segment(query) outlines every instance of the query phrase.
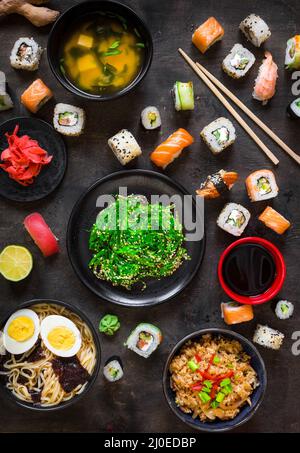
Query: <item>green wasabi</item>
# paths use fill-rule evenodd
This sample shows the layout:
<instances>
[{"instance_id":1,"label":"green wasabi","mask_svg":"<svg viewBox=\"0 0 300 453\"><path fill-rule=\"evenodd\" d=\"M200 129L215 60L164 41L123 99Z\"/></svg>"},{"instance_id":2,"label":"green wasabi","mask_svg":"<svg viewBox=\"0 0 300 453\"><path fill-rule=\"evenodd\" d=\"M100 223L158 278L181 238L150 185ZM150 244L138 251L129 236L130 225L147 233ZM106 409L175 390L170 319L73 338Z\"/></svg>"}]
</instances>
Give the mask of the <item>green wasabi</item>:
<instances>
[{"instance_id":1,"label":"green wasabi","mask_svg":"<svg viewBox=\"0 0 300 453\"><path fill-rule=\"evenodd\" d=\"M119 329L120 327L120 323L118 317L114 315L108 314L107 314L100 320L99 327L99 331L109 336L113 336Z\"/></svg>"}]
</instances>

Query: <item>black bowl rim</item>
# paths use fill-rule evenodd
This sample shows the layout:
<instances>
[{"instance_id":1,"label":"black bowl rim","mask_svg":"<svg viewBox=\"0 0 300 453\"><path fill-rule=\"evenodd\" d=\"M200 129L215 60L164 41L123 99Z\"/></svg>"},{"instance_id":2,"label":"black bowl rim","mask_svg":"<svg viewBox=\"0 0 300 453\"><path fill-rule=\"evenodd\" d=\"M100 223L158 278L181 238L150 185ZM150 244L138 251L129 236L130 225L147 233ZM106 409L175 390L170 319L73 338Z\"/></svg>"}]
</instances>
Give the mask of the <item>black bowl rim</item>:
<instances>
[{"instance_id":1,"label":"black bowl rim","mask_svg":"<svg viewBox=\"0 0 300 453\"><path fill-rule=\"evenodd\" d=\"M153 40L149 28L141 17L131 8L129 6L114 0L101 0L98 2L94 0L89 0L77 4L69 8L60 15L53 25L48 37L47 48L47 57L50 68L53 74L63 87L73 94L88 100L102 102L114 100L127 94L141 83L150 68L153 57ZM64 20L66 15L70 13L71 10L75 9L84 4L99 4L99 9L101 9L101 3L109 4L114 4L118 7L122 8L134 16L144 30L147 36L148 46L148 58L144 62L142 69L136 78L126 87L119 92L114 93L108 96L99 96L83 92L71 84L67 82L65 78L61 77L59 73L55 70L49 50L54 34L55 34L57 25Z\"/></svg>"},{"instance_id":2,"label":"black bowl rim","mask_svg":"<svg viewBox=\"0 0 300 453\"><path fill-rule=\"evenodd\" d=\"M112 178L124 175L135 174L145 174L145 175L158 177L162 179L176 187L185 194L190 194L181 184L164 174L152 170L140 169L133 169L131 170L123 170L111 173L97 180L82 193L75 203L73 207L68 221L66 237L66 246L69 260L75 273L80 281L99 298L103 299L114 304L130 308L147 307L152 307L156 305L159 305L173 299L181 293L191 282L196 275L202 263L204 257L206 246L206 238L205 231L202 239L203 245L200 259L188 279L185 285L176 293L162 300L157 301L155 300L151 303L145 304L141 303L116 301L111 298L104 295L100 295L87 281L83 281L73 260L71 252L70 235L71 225L78 206L89 192L93 190L98 185L103 183Z\"/></svg>"},{"instance_id":3,"label":"black bowl rim","mask_svg":"<svg viewBox=\"0 0 300 453\"><path fill-rule=\"evenodd\" d=\"M83 392L67 401L60 403L55 406L40 406L31 404L23 401L14 396L2 383L0 386L3 393L13 402L20 406L30 410L42 412L51 412L64 409L74 404L85 396L90 390L94 384L99 374L101 363L101 348L99 339L95 328L92 323L83 311L70 303L61 301L60 300L44 298L45 299L32 299L19 304L18 307L11 310L3 318L0 323L1 327L14 312L23 308L28 308L29 306L46 303L62 306L73 312L83 319L90 329L93 335L97 353L97 358L94 371Z\"/></svg>"},{"instance_id":4,"label":"black bowl rim","mask_svg":"<svg viewBox=\"0 0 300 453\"><path fill-rule=\"evenodd\" d=\"M1 123L0 126L1 127L12 121L19 122L25 120L30 120L36 122L42 123L46 125L51 129L52 129L52 133L56 134L61 140L63 153L65 157L65 164L63 172L59 180L54 188L49 192L45 195L38 197L31 198L30 200L23 200L21 201L9 196L1 195L1 198L18 203L31 203L42 200L46 198L58 189L62 182L65 176L68 165L68 157L67 148L65 142L62 137L54 128L50 123L40 118L29 116L16 116L18 117L13 117L6 120Z\"/></svg>"},{"instance_id":5,"label":"black bowl rim","mask_svg":"<svg viewBox=\"0 0 300 453\"><path fill-rule=\"evenodd\" d=\"M162 379L163 383L163 390L166 401L169 407L176 416L185 424L196 430L204 432L224 432L232 430L242 425L251 419L257 411L263 400L265 395L267 384L267 374L265 364L260 353L259 352L252 342L242 335L232 330L221 328L215 328L206 328L195 331L187 335L176 343L169 354L164 366ZM230 427L220 428L211 428L209 424L201 426L196 426L192 423L185 420L184 416L180 413L180 409L176 409L173 405L171 399L168 395L169 381L168 376L170 363L173 357L184 344L189 340L210 333L215 334L226 335L241 342L241 344L246 343L257 357L261 365L264 378L264 383L260 397L256 404L245 418L244 418L238 423Z\"/></svg>"}]
</instances>

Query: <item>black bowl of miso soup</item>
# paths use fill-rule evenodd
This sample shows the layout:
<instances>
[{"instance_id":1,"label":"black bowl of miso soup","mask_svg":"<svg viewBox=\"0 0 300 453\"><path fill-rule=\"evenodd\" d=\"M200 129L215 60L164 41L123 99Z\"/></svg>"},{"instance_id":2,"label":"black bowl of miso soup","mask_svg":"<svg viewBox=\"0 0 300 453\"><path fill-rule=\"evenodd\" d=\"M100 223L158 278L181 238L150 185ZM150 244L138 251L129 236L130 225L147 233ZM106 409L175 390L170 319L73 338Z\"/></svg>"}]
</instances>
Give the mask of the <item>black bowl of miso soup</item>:
<instances>
[{"instance_id":1,"label":"black bowl of miso soup","mask_svg":"<svg viewBox=\"0 0 300 453\"><path fill-rule=\"evenodd\" d=\"M101 101L114 99L127 93L139 84L145 76L151 64L153 51L153 45L150 32L143 20L130 8L122 4L111 1L87 1L74 6L61 15L55 23L50 33L47 49L48 58L51 69L56 77L63 86L73 93L88 99Z\"/></svg>"}]
</instances>

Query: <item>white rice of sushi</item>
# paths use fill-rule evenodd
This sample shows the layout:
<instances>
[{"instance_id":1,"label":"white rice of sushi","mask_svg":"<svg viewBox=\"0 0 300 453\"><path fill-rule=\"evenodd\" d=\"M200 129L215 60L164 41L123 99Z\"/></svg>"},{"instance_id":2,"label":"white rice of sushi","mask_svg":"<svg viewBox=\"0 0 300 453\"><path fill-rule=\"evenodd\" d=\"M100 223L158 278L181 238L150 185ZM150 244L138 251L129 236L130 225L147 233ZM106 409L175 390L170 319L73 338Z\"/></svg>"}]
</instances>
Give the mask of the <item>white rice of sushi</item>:
<instances>
[{"instance_id":1,"label":"white rice of sushi","mask_svg":"<svg viewBox=\"0 0 300 453\"><path fill-rule=\"evenodd\" d=\"M122 129L116 134L108 140L108 144L111 149L121 164L125 165L135 158L142 154L141 148L134 137L131 132L126 129Z\"/></svg>"},{"instance_id":2,"label":"white rice of sushi","mask_svg":"<svg viewBox=\"0 0 300 453\"><path fill-rule=\"evenodd\" d=\"M269 348L275 350L279 350L283 342L284 338L284 334L278 331L267 326L265 326L258 324L254 333L253 339L253 343L254 342L264 347Z\"/></svg>"},{"instance_id":3,"label":"white rice of sushi","mask_svg":"<svg viewBox=\"0 0 300 453\"><path fill-rule=\"evenodd\" d=\"M200 135L204 141L210 149L214 154L218 154L232 144L233 144L236 138L236 134L235 129L232 123L228 118L220 117L212 122L208 125L201 131ZM220 137L219 142L215 135L217 131L219 131Z\"/></svg>"},{"instance_id":4,"label":"white rice of sushi","mask_svg":"<svg viewBox=\"0 0 300 453\"><path fill-rule=\"evenodd\" d=\"M30 71L34 71L38 69L39 64L40 60L43 50L33 38L21 37L15 43L11 52L10 58L11 66L17 69L22 69ZM22 45L26 47L23 54L19 51Z\"/></svg>"},{"instance_id":5,"label":"white rice of sushi","mask_svg":"<svg viewBox=\"0 0 300 453\"><path fill-rule=\"evenodd\" d=\"M134 329L128 338L125 344L128 348L142 357L147 358L157 349L162 340L162 335L160 329L153 325L148 323L141 323ZM140 338L140 334L144 332L151 335L152 339L150 343L147 348L142 348L138 347L138 343Z\"/></svg>"},{"instance_id":6,"label":"white rice of sushi","mask_svg":"<svg viewBox=\"0 0 300 453\"><path fill-rule=\"evenodd\" d=\"M230 76L237 79L244 77L253 65L255 61L255 56L247 49L240 44L235 44L228 55L224 58L222 65L223 70ZM244 60L248 61L243 69L239 69L237 65L241 64Z\"/></svg>"},{"instance_id":7,"label":"white rice of sushi","mask_svg":"<svg viewBox=\"0 0 300 453\"><path fill-rule=\"evenodd\" d=\"M260 47L262 43L266 41L271 35L271 31L266 23L262 18L255 14L250 14L240 23L239 28L250 42L256 47Z\"/></svg>"},{"instance_id":8,"label":"white rice of sushi","mask_svg":"<svg viewBox=\"0 0 300 453\"><path fill-rule=\"evenodd\" d=\"M294 114L297 118L300 118L300 98L295 99L290 105L290 108Z\"/></svg>"},{"instance_id":9,"label":"white rice of sushi","mask_svg":"<svg viewBox=\"0 0 300 453\"><path fill-rule=\"evenodd\" d=\"M9 94L6 91L6 76L4 72L2 71L0 71L0 111L4 111L12 108L13 107L13 103L11 98Z\"/></svg>"},{"instance_id":10,"label":"white rice of sushi","mask_svg":"<svg viewBox=\"0 0 300 453\"><path fill-rule=\"evenodd\" d=\"M149 106L145 108L144 108L141 113L141 121L144 128L148 130L152 130L160 127L161 125L161 118L159 110L154 106Z\"/></svg>"},{"instance_id":11,"label":"white rice of sushi","mask_svg":"<svg viewBox=\"0 0 300 453\"><path fill-rule=\"evenodd\" d=\"M278 195L279 189L276 182L275 176L273 172L269 170L259 170L261 171L256 171L247 177L247 190L250 200L254 202L259 201L267 200L275 197ZM261 187L259 187L259 180L262 178L266 179L269 186L270 191L265 190Z\"/></svg>"},{"instance_id":12,"label":"white rice of sushi","mask_svg":"<svg viewBox=\"0 0 300 453\"><path fill-rule=\"evenodd\" d=\"M116 357L106 363L105 367L104 365L103 373L106 379L110 382L115 382L119 380L123 377L124 374L123 369L119 361Z\"/></svg>"},{"instance_id":13,"label":"white rice of sushi","mask_svg":"<svg viewBox=\"0 0 300 453\"><path fill-rule=\"evenodd\" d=\"M53 124L56 131L64 135L69 136L79 136L83 131L85 123L85 114L84 110L78 107L72 105L61 103L57 103L54 110ZM63 115L65 115L65 119L63 121ZM69 119L67 116L69 113Z\"/></svg>"},{"instance_id":14,"label":"white rice of sushi","mask_svg":"<svg viewBox=\"0 0 300 453\"><path fill-rule=\"evenodd\" d=\"M250 212L246 208L239 204L235 203L227 203L221 212L217 220L217 224L220 228L229 233L235 236L240 236L243 232L247 226L251 216ZM243 224L233 224L238 221L239 216L243 218Z\"/></svg>"},{"instance_id":15,"label":"white rice of sushi","mask_svg":"<svg viewBox=\"0 0 300 453\"><path fill-rule=\"evenodd\" d=\"M275 312L276 316L280 319L287 319L291 317L293 313L294 309L294 305L290 302L286 300L280 300L276 305Z\"/></svg>"}]
</instances>

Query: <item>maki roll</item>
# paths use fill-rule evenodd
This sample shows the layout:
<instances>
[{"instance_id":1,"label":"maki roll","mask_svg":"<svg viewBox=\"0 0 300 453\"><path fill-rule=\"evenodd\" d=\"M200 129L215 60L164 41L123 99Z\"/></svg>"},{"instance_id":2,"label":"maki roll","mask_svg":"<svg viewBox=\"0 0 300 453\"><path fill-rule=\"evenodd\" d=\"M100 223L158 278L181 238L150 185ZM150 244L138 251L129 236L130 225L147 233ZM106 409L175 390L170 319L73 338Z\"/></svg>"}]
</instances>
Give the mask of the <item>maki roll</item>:
<instances>
[{"instance_id":1,"label":"maki roll","mask_svg":"<svg viewBox=\"0 0 300 453\"><path fill-rule=\"evenodd\" d=\"M155 351L162 341L162 334L159 328L151 324L145 323L141 323L134 329L128 338L125 344L128 348L142 357L147 358Z\"/></svg>"},{"instance_id":2,"label":"maki roll","mask_svg":"<svg viewBox=\"0 0 300 453\"><path fill-rule=\"evenodd\" d=\"M177 111L186 110L194 110L194 97L193 84L191 81L186 83L182 82L176 81L173 87L172 92L174 99L175 104L175 108Z\"/></svg>"},{"instance_id":3,"label":"maki roll","mask_svg":"<svg viewBox=\"0 0 300 453\"><path fill-rule=\"evenodd\" d=\"M269 205L262 213L259 217L259 220L263 222L265 226L271 229L277 233L278 234L283 234L289 227L290 229L291 224L287 219L271 207Z\"/></svg>"},{"instance_id":4,"label":"maki roll","mask_svg":"<svg viewBox=\"0 0 300 453\"><path fill-rule=\"evenodd\" d=\"M21 96L21 102L27 109L33 113L36 113L53 95L52 91L49 89L41 79L36 79L23 93Z\"/></svg>"},{"instance_id":5,"label":"maki roll","mask_svg":"<svg viewBox=\"0 0 300 453\"><path fill-rule=\"evenodd\" d=\"M265 200L276 197L278 194L279 189L277 185L274 173L270 170L259 170L252 173L247 177L245 182L248 195L251 201L255 202L256 201L260 201Z\"/></svg>"},{"instance_id":6,"label":"maki roll","mask_svg":"<svg viewBox=\"0 0 300 453\"><path fill-rule=\"evenodd\" d=\"M245 322L251 321L254 317L253 309L251 305L243 304L239 304L233 301L225 303L221 303L221 311L222 317L227 325L233 325Z\"/></svg>"},{"instance_id":7,"label":"maki roll","mask_svg":"<svg viewBox=\"0 0 300 453\"><path fill-rule=\"evenodd\" d=\"M293 119L299 119L300 117L300 98L297 98L291 102L287 109L288 116Z\"/></svg>"},{"instance_id":8,"label":"maki roll","mask_svg":"<svg viewBox=\"0 0 300 453\"><path fill-rule=\"evenodd\" d=\"M124 374L123 367L121 359L117 356L111 356L106 362L103 371L104 377L110 382L115 382L119 380L123 377Z\"/></svg>"},{"instance_id":9,"label":"maki roll","mask_svg":"<svg viewBox=\"0 0 300 453\"><path fill-rule=\"evenodd\" d=\"M250 219L250 212L246 208L239 204L233 203L227 203L221 212L217 220L217 224L220 228L229 233L235 236L240 236L245 229Z\"/></svg>"},{"instance_id":10,"label":"maki roll","mask_svg":"<svg viewBox=\"0 0 300 453\"><path fill-rule=\"evenodd\" d=\"M142 154L141 148L132 134L127 129L123 129L108 140L108 144L111 149L121 164L125 165L135 158Z\"/></svg>"},{"instance_id":11,"label":"maki roll","mask_svg":"<svg viewBox=\"0 0 300 453\"><path fill-rule=\"evenodd\" d=\"M214 154L218 154L220 153L229 146L235 142L236 136L235 129L231 121L224 117L220 117L212 122L203 129L200 134L203 140Z\"/></svg>"},{"instance_id":12,"label":"maki roll","mask_svg":"<svg viewBox=\"0 0 300 453\"><path fill-rule=\"evenodd\" d=\"M79 136L83 131L85 123L85 113L83 109L68 104L58 103L55 107L54 111L53 124L56 131L64 135L69 136Z\"/></svg>"},{"instance_id":13,"label":"maki roll","mask_svg":"<svg viewBox=\"0 0 300 453\"><path fill-rule=\"evenodd\" d=\"M285 63L287 69L291 69L294 70L300 69L300 35L297 35L287 41L287 46L286 50Z\"/></svg>"},{"instance_id":14,"label":"maki roll","mask_svg":"<svg viewBox=\"0 0 300 453\"><path fill-rule=\"evenodd\" d=\"M144 108L142 112L141 113L141 120L142 124L146 130L152 130L160 127L161 125L161 119L159 111L155 106L149 106L145 108Z\"/></svg>"},{"instance_id":15,"label":"maki roll","mask_svg":"<svg viewBox=\"0 0 300 453\"><path fill-rule=\"evenodd\" d=\"M253 337L253 342L265 347L268 348L275 350L279 350L282 344L284 338L284 334L278 331L267 326L263 326L259 324L258 324Z\"/></svg>"},{"instance_id":16,"label":"maki roll","mask_svg":"<svg viewBox=\"0 0 300 453\"><path fill-rule=\"evenodd\" d=\"M250 14L240 23L239 27L242 32L249 41L256 47L260 47L262 43L263 43L271 36L271 32L267 24L262 18L255 14Z\"/></svg>"},{"instance_id":17,"label":"maki roll","mask_svg":"<svg viewBox=\"0 0 300 453\"><path fill-rule=\"evenodd\" d=\"M210 17L202 24L195 30L192 36L192 42L200 51L203 55L212 45L223 38L224 34L224 29L216 19L215 17Z\"/></svg>"},{"instance_id":18,"label":"maki roll","mask_svg":"<svg viewBox=\"0 0 300 453\"><path fill-rule=\"evenodd\" d=\"M17 69L22 69L30 71L34 71L38 69L39 64L43 49L36 42L33 38L22 37L18 39L15 43L11 52L10 59L11 66Z\"/></svg>"},{"instance_id":19,"label":"maki roll","mask_svg":"<svg viewBox=\"0 0 300 453\"><path fill-rule=\"evenodd\" d=\"M240 44L235 44L229 53L223 61L222 66L223 71L233 78L238 79L244 77L248 72L253 65L255 61L255 57L249 50L245 48Z\"/></svg>"},{"instance_id":20,"label":"maki roll","mask_svg":"<svg viewBox=\"0 0 300 453\"><path fill-rule=\"evenodd\" d=\"M291 317L293 313L294 309L294 305L292 303L285 300L282 300L278 302L276 306L275 311L276 316L280 319L287 319Z\"/></svg>"},{"instance_id":21,"label":"maki roll","mask_svg":"<svg viewBox=\"0 0 300 453\"><path fill-rule=\"evenodd\" d=\"M13 103L10 96L6 91L6 77L4 72L0 71L0 111L2 111L10 109L13 107Z\"/></svg>"},{"instance_id":22,"label":"maki roll","mask_svg":"<svg viewBox=\"0 0 300 453\"><path fill-rule=\"evenodd\" d=\"M205 182L201 184L200 189L196 190L196 194L206 199L211 199L216 198L228 192L234 185L238 178L238 173L229 171L220 170L214 174L208 176Z\"/></svg>"}]
</instances>

